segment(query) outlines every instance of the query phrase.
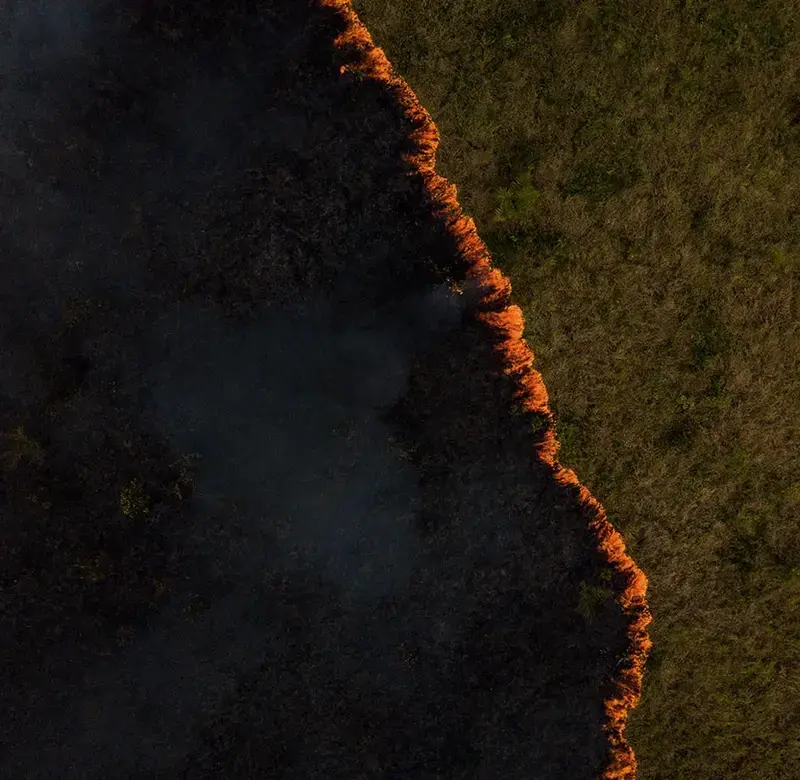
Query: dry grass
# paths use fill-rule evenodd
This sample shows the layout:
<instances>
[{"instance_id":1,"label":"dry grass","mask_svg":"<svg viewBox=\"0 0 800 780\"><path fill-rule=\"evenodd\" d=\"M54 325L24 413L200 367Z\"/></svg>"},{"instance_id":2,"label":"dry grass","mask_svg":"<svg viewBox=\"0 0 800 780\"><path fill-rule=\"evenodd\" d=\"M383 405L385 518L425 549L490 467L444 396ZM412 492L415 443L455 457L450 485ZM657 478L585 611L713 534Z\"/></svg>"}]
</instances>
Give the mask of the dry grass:
<instances>
[{"instance_id":1,"label":"dry grass","mask_svg":"<svg viewBox=\"0 0 800 780\"><path fill-rule=\"evenodd\" d=\"M796 175L800 146L800 36L796 1L667 3L660 0L631 4L604 2L449 2L358 0L353 4L376 41L429 110L442 135L436 170L458 186L458 197L514 286L514 298L526 312L526 333L558 416L561 459L601 501L650 580L653 649L641 704L631 715L628 731L643 778L789 778L800 760L797 671L800 664L800 542L797 535L800 383L800 192Z\"/></svg>"}]
</instances>

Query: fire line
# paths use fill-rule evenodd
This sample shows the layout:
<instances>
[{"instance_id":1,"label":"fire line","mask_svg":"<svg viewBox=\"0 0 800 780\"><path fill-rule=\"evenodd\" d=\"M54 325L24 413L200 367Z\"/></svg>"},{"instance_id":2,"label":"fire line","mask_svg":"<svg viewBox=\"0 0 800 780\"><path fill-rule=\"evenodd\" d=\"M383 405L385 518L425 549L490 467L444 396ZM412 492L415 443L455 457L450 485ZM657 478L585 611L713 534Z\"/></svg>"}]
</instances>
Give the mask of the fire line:
<instances>
[{"instance_id":1,"label":"fire line","mask_svg":"<svg viewBox=\"0 0 800 780\"><path fill-rule=\"evenodd\" d=\"M444 218L466 264L468 282L480 288L480 307L484 310L475 316L493 333L497 351L501 353L505 371L515 382L517 400L524 410L542 416L550 422L537 449L537 458L548 467L559 484L578 486L580 504L601 553L624 586L615 594L628 623L628 645L626 655L612 679L614 693L603 702L606 721L603 727L610 743L608 762L601 780L635 779L637 767L636 758L624 735L628 712L639 704L646 661L652 643L646 630L652 619L646 600L647 578L627 553L622 536L608 520L605 510L580 481L574 471L561 465L556 457L560 446L554 433L548 395L541 373L533 367L534 355L523 338L524 318L519 306L507 303L511 290L510 281L500 270L492 267L490 254L479 236L473 219L464 213L457 199L457 187L435 172L435 155L439 142L439 133L431 117L406 82L396 74L382 49L377 47L353 8L350 0L319 0L319 5L336 11L345 23L345 29L333 42L339 50L348 49L348 59L355 63L340 67L340 72L358 72L362 77L379 81L389 89L416 128L410 136L417 149L404 158L424 179L426 193L439 217ZM486 311L491 306L500 310Z\"/></svg>"}]
</instances>

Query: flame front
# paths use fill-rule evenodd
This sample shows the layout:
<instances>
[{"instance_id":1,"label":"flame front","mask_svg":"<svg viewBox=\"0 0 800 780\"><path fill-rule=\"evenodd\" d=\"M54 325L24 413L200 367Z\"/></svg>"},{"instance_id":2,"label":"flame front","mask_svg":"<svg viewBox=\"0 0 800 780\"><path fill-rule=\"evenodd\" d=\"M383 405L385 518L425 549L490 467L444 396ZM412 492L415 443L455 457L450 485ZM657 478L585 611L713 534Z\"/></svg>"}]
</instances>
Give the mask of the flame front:
<instances>
[{"instance_id":1,"label":"flame front","mask_svg":"<svg viewBox=\"0 0 800 780\"><path fill-rule=\"evenodd\" d=\"M406 82L397 76L381 48L375 46L369 33L353 9L350 0L319 0L321 6L335 10L347 25L333 43L340 49L349 48L356 57L355 64L342 66L341 72L352 71L385 84L395 97L414 126L411 136L417 149L404 159L424 177L426 191L436 216L444 219L451 234L455 237L461 257L467 262L467 280L480 290L480 312L476 316L493 334L507 374L512 375L517 387L517 399L523 409L553 421L547 392L541 374L533 367L534 355L523 338L524 318L520 307L508 303L511 289L510 280L492 265L488 249L478 236L474 221L463 212L457 200L457 187L435 173L435 155L439 142L439 133L430 116ZM560 484L578 486L581 509L586 513L599 550L625 586L616 595L628 622L628 647L624 662L613 677L613 694L603 703L606 719L604 727L611 745L608 762L601 779L636 778L637 760L624 735L628 713L640 700L644 667L652 644L646 629L652 619L646 600L647 578L627 553L622 536L610 523L602 506L579 481L574 471L561 465L557 458L559 445L551 424L537 448L538 459L547 466Z\"/></svg>"}]
</instances>

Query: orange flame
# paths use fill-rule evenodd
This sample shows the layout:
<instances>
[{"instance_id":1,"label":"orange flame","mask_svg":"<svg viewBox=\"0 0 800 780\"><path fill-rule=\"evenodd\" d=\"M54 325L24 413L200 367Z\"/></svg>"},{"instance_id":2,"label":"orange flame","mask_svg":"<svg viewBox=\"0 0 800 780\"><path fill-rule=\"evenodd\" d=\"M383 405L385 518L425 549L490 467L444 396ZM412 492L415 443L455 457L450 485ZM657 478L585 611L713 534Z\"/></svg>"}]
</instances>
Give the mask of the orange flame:
<instances>
[{"instance_id":1,"label":"orange flame","mask_svg":"<svg viewBox=\"0 0 800 780\"><path fill-rule=\"evenodd\" d=\"M503 360L505 373L513 376L517 389L516 398L523 409L553 421L547 392L540 372L533 368L534 355L523 338L524 318L520 307L508 304L512 285L500 270L492 267L490 253L478 235L474 221L463 212L457 200L457 187L435 173L435 155L439 142L439 133L430 116L406 82L395 74L382 49L375 46L369 33L353 9L350 0L319 0L320 6L334 9L345 23L345 29L333 42L340 49L347 49L353 64L342 66L340 72L353 71L382 83L395 97L415 127L410 136L417 148L404 159L424 177L426 191L435 216L444 219L467 266L467 284L480 291L478 320L493 332L492 339ZM611 747L602 780L636 779L637 759L624 736L628 712L639 704L646 660L652 644L646 629L652 619L646 600L647 578L627 553L622 536L610 523L602 506L579 481L574 471L561 465L556 457L560 446L550 424L536 450L539 460L547 466L560 484L578 486L581 508L589 518L589 527L597 540L599 550L625 586L616 595L628 622L628 644L625 662L613 677L613 694L604 702L605 728Z\"/></svg>"}]
</instances>

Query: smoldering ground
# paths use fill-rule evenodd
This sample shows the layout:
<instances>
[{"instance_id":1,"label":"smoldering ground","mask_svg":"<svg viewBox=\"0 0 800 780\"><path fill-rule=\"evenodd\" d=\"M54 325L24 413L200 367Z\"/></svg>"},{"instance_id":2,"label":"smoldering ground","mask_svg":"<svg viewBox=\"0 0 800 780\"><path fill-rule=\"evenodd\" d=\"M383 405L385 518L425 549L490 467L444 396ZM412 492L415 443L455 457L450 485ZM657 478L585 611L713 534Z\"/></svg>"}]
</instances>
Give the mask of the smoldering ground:
<instances>
[{"instance_id":1,"label":"smoldering ground","mask_svg":"<svg viewBox=\"0 0 800 780\"><path fill-rule=\"evenodd\" d=\"M371 310L367 300L359 311L322 298L304 297L302 307L272 309L244 326L224 321L216 310L188 300L168 310L136 310L153 279L141 246L126 247L133 203L157 218L167 242L187 226L178 205L201 197L219 172L242 163L242 148L254 143L280 148L291 113L276 117L274 126L247 126L281 50L268 24L256 30L265 46L256 74L242 80L220 73L211 57L199 58L182 81L177 68L157 92L136 66L142 56L125 36L115 36L113 8L64 1L7 7L0 59L3 76L3 170L5 210L2 228L3 318L3 393L8 403L23 404L44 392L27 340L57 324L69 296L107 295L129 315L125 359L117 365L119 394L137 402L136 414L194 460L196 524L183 543L189 548L213 532L213 522L226 512L231 526L215 549L196 549L210 564L174 596L146 631L124 651L80 671L74 688L57 678L39 680L25 706L26 730L8 735L3 774L7 777L106 777L160 769L188 751L196 722L232 692L238 678L264 664L283 642L281 617L273 611L279 582L307 580L311 589L329 587L354 624L342 619L339 635L328 628L318 636L320 652L357 662L401 686L405 676L397 651L398 627L369 623L370 605L404 591L421 554L413 517L417 508L417 475L379 415L404 392L411 357L440 331L458 326L463 301L445 285ZM82 103L97 96L83 81L92 57L110 67L99 79L112 84L125 72L126 87L139 100L114 117L89 117L90 133L103 138L99 151L82 137ZM187 616L193 597L201 590L211 595L203 613Z\"/></svg>"}]
</instances>

